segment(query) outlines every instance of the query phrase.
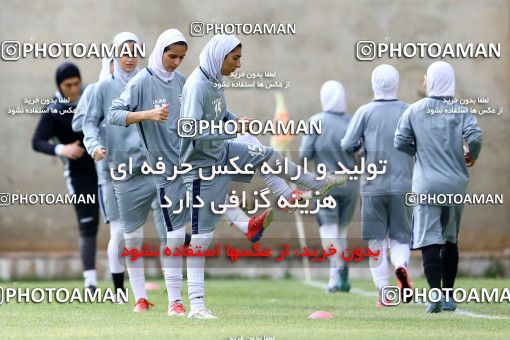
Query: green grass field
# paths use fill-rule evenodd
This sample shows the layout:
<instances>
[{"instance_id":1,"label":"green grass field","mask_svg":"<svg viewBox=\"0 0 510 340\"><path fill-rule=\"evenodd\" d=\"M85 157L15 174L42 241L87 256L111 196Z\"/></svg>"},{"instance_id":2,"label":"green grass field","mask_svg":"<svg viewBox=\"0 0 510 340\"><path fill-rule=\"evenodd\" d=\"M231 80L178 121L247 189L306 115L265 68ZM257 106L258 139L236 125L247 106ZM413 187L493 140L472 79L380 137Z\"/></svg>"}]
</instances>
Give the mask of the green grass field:
<instances>
[{"instance_id":1,"label":"green grass field","mask_svg":"<svg viewBox=\"0 0 510 340\"><path fill-rule=\"evenodd\" d=\"M227 339L231 337L261 339L265 336L271 336L277 339L337 339L342 337L379 339L398 338L437 338L448 339L489 338L510 338L510 304L460 304L459 309L470 313L443 313L431 315L424 312L424 305L411 304L391 308L375 309L375 297L360 291L373 291L372 284L369 280L354 280L353 285L358 293L341 293L326 295L322 289L308 286L295 280L229 280L207 279L207 305L219 319L213 320L199 320L183 318L171 318L166 316L166 293L163 289L151 292L149 296L155 307L147 313L137 314L132 312L133 297L129 297L131 303L122 305L109 304L24 304L8 303L0 306L0 338L121 338L160 337L174 339ZM475 287L510 287L510 279L459 279L457 286L466 288ZM1 283L2 287L80 287L81 281L48 281L41 282ZM318 309L332 312L336 318L328 320L311 320L306 317ZM424 280L416 280L415 287L425 287ZM104 282L101 287L108 287L110 283ZM189 305L185 299L185 307Z\"/></svg>"}]
</instances>

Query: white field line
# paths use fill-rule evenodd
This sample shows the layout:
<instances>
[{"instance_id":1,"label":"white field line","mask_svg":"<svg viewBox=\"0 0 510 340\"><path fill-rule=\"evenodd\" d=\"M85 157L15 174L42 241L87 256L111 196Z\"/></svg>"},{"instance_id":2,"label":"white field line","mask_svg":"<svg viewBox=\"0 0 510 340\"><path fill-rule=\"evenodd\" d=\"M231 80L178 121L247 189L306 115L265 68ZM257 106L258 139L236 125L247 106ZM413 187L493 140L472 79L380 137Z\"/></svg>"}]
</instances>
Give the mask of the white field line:
<instances>
[{"instance_id":1,"label":"white field line","mask_svg":"<svg viewBox=\"0 0 510 340\"><path fill-rule=\"evenodd\" d=\"M480 314L467 311L457 308L455 312L452 312L456 315L465 316L475 318L493 319L504 320L509 320L510 318L502 316ZM377 297L377 292L363 290L361 289L354 288L350 290L350 293L367 297ZM299 281L308 286L325 290L327 289L327 284L317 281Z\"/></svg>"}]
</instances>

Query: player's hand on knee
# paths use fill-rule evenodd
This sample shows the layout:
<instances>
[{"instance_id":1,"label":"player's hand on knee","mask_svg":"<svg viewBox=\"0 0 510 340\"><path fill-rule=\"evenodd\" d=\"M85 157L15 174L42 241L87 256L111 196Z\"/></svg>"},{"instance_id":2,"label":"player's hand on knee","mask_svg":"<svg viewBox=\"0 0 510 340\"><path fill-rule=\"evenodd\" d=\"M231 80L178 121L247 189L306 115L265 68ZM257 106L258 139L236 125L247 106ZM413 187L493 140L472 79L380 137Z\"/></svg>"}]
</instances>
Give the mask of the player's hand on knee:
<instances>
[{"instance_id":1,"label":"player's hand on knee","mask_svg":"<svg viewBox=\"0 0 510 340\"><path fill-rule=\"evenodd\" d=\"M100 146L94 149L93 154L92 156L95 161L99 161L105 158L106 156L106 151L104 147Z\"/></svg>"},{"instance_id":2,"label":"player's hand on knee","mask_svg":"<svg viewBox=\"0 0 510 340\"><path fill-rule=\"evenodd\" d=\"M169 113L168 110L168 104L164 104L162 107L154 108L155 109L149 111L149 114L148 119L151 120L161 122L167 121Z\"/></svg>"},{"instance_id":3,"label":"player's hand on knee","mask_svg":"<svg viewBox=\"0 0 510 340\"><path fill-rule=\"evenodd\" d=\"M78 159L82 157L85 151L85 149L84 148L80 146L80 142L81 141L77 140L75 142L68 144L64 145L64 147L62 150L62 155L67 158L74 160Z\"/></svg>"},{"instance_id":4,"label":"player's hand on knee","mask_svg":"<svg viewBox=\"0 0 510 340\"><path fill-rule=\"evenodd\" d=\"M471 167L475 164L475 160L472 158L470 153L464 155L464 159L466 163L467 167Z\"/></svg>"},{"instance_id":5,"label":"player's hand on knee","mask_svg":"<svg viewBox=\"0 0 510 340\"><path fill-rule=\"evenodd\" d=\"M475 164L475 160L472 157L469 151L469 148L465 145L463 146L464 152L464 159L467 166L467 167L471 167Z\"/></svg>"}]
</instances>

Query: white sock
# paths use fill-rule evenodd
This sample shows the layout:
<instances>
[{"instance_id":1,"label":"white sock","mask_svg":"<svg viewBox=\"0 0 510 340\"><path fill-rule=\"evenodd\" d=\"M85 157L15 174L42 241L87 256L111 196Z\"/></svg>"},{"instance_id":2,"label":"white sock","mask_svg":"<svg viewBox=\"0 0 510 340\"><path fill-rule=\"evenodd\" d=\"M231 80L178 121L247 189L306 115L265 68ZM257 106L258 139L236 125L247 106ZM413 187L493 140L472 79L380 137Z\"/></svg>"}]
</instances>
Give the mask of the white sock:
<instances>
[{"instance_id":1,"label":"white sock","mask_svg":"<svg viewBox=\"0 0 510 340\"><path fill-rule=\"evenodd\" d=\"M228 222L234 225L242 232L246 234L248 231L248 227L250 218L241 208L237 207L233 208L228 208L225 213L224 216ZM227 202L228 200L228 195L226 201Z\"/></svg>"},{"instance_id":2,"label":"white sock","mask_svg":"<svg viewBox=\"0 0 510 340\"><path fill-rule=\"evenodd\" d=\"M388 261L387 258L387 240L386 239L382 240L369 240L368 244L371 250L375 252L379 249L380 253L376 261L374 257L370 257L369 264L375 286L379 289L385 286L389 285Z\"/></svg>"},{"instance_id":3,"label":"white sock","mask_svg":"<svg viewBox=\"0 0 510 340\"><path fill-rule=\"evenodd\" d=\"M124 261L121 257L121 246L123 242L123 228L120 219L117 219L109 222L110 229L110 239L108 245L107 252L108 262L110 273L121 273L125 271L124 265Z\"/></svg>"},{"instance_id":4,"label":"white sock","mask_svg":"<svg viewBox=\"0 0 510 340\"><path fill-rule=\"evenodd\" d=\"M87 270L83 272L84 281L84 285L85 287L92 286L97 286L97 274L95 269L90 269L92 270Z\"/></svg>"},{"instance_id":5,"label":"white sock","mask_svg":"<svg viewBox=\"0 0 510 340\"><path fill-rule=\"evenodd\" d=\"M181 293L183 276L182 272L183 260L183 256L164 256L164 277L167 290L169 306L176 301L182 301L182 297ZM172 252L178 247L179 248L184 244L186 227L184 227L174 231L167 232L167 245Z\"/></svg>"},{"instance_id":6,"label":"white sock","mask_svg":"<svg viewBox=\"0 0 510 340\"><path fill-rule=\"evenodd\" d=\"M329 256L330 264L330 270L329 277L328 288L336 287L338 283L338 273L340 266L340 260L342 251L338 236L339 232L337 224L325 224L320 226L319 231L321 239L322 245L325 250L332 246L338 251L334 256Z\"/></svg>"},{"instance_id":7,"label":"white sock","mask_svg":"<svg viewBox=\"0 0 510 340\"><path fill-rule=\"evenodd\" d=\"M286 172L278 173L278 177L282 178L289 181L293 178L297 186L303 186L309 189L315 190L321 188L325 180L317 180L317 175L310 172L304 173L303 168L285 157L275 150L272 154L270 158L265 162L273 168L276 168L280 163L283 168L286 163ZM298 173L301 176L297 177Z\"/></svg>"},{"instance_id":8,"label":"white sock","mask_svg":"<svg viewBox=\"0 0 510 340\"><path fill-rule=\"evenodd\" d=\"M126 265L130 283L135 297L135 301L137 301L141 298L147 299L147 294L145 288L145 283L144 262L143 257L139 257L136 261L127 260ZM143 241L143 226L134 231L129 233L124 233L125 245L128 249L137 248L140 252L142 247Z\"/></svg>"},{"instance_id":9,"label":"white sock","mask_svg":"<svg viewBox=\"0 0 510 340\"><path fill-rule=\"evenodd\" d=\"M187 262L188 293L189 297L191 310L195 310L205 308L205 284L204 280L205 264L205 256L196 256L194 257L188 257ZM212 242L214 231L213 232L201 234L196 234L192 235L191 242L192 249L196 249L195 246L201 246L201 250L207 249Z\"/></svg>"},{"instance_id":10,"label":"white sock","mask_svg":"<svg viewBox=\"0 0 510 340\"><path fill-rule=\"evenodd\" d=\"M401 243L394 239L390 239L390 258L393 265L395 269L400 267L407 268L409 263L410 255L410 249L409 244L405 243Z\"/></svg>"}]
</instances>

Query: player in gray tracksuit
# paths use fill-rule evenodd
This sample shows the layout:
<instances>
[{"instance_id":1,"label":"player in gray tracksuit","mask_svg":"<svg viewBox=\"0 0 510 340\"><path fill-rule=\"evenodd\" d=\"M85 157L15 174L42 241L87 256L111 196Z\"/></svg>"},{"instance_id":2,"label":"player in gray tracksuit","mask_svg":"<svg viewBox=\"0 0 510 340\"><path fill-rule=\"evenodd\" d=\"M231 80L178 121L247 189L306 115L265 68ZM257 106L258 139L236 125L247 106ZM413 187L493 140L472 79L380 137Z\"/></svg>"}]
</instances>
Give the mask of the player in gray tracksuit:
<instances>
[{"instance_id":1,"label":"player in gray tracksuit","mask_svg":"<svg viewBox=\"0 0 510 340\"><path fill-rule=\"evenodd\" d=\"M187 209L178 214L172 213L172 209L160 206L166 203L165 196L173 202L176 208L178 201L184 198L185 190L181 176L177 176L173 181L166 178L174 174L174 165L178 163L178 155L179 141L177 133L177 120L179 115L181 91L185 81L184 77L180 72L175 71L184 57L187 50L187 43L181 32L171 28L160 35L150 56L148 67L139 72L127 85L118 99L113 102L108 117L109 123L137 130L147 156L148 163L152 169L157 169L156 162L164 163L164 173L153 176L156 182L158 203L159 208L163 216L167 246L172 250L183 245L185 238L185 226L191 218ZM182 257L164 257L164 272L169 304L168 311L168 316L183 316L185 311L181 300L182 274ZM171 70L166 69L163 64L163 58L170 63L166 66Z\"/></svg>"},{"instance_id":2,"label":"player in gray tracksuit","mask_svg":"<svg viewBox=\"0 0 510 340\"><path fill-rule=\"evenodd\" d=\"M179 145L180 141L177 131L177 125L181 102L181 93L185 80L183 75L176 70L184 58L187 51L187 43L182 33L175 29L170 29L163 32L158 38L154 49L149 58L149 64L147 68L139 72L126 87L118 99L114 101L110 109L109 119L112 124L124 126L134 124L138 130L144 148L147 152L148 162L152 169L158 169L157 163L164 164L164 171L155 176L158 190L158 198L160 202L167 233L167 246L171 249L182 246L185 238L185 227L190 219L189 209L185 209L179 213L174 212L180 204L175 204L170 208L165 206L168 198L173 204L185 198L185 188L180 175L171 180L174 173L174 166L179 165ZM183 259L179 257L165 257L165 279L167 286L169 304L168 311L168 316L183 316L185 311L181 296ZM239 208L229 208L225 214L231 222L244 232L250 240L255 241L254 236L259 236L269 220L263 216L254 216L250 218Z\"/></svg>"},{"instance_id":3,"label":"player in gray tracksuit","mask_svg":"<svg viewBox=\"0 0 510 340\"><path fill-rule=\"evenodd\" d=\"M398 100L397 95L399 83L399 74L395 68L386 63L375 68L372 74L372 87L374 94L374 101L360 107L355 114L342 141L342 148L349 152L354 152L360 145L364 147L365 168L361 180L361 229L362 239L367 240L370 248L381 252L381 257L370 259L370 267L376 288L381 292L382 288L389 284L389 276L387 258L388 242L391 250L391 259L399 285L407 288L411 286L406 269L409 262L410 253L409 244L411 217L412 211L405 203L405 194L411 189L412 169L412 157L394 148L393 143L394 132L401 116L408 104ZM374 176L369 170L371 164L375 164L378 170L384 172L369 180ZM380 307L385 306L380 295L375 306Z\"/></svg>"},{"instance_id":4,"label":"player in gray tracksuit","mask_svg":"<svg viewBox=\"0 0 510 340\"><path fill-rule=\"evenodd\" d=\"M113 196L113 190L111 182L107 160L104 159L99 161L95 161L96 172L98 176L98 191L99 203L105 222L110 226L110 237L107 250L107 255L109 267L115 290L120 289L124 289L124 266L119 262L120 256L120 250L119 245L123 239L122 230L122 226L120 222L116 200ZM109 58L104 58L99 76L99 81L88 85L79 100L72 122L72 129L76 132L83 132L83 122L87 112L93 92L97 84L101 81L111 77L113 70L113 59ZM104 139L104 121L99 128L99 134ZM84 133L84 145L88 136ZM109 199L105 198L109 195Z\"/></svg>"},{"instance_id":5,"label":"player in gray tracksuit","mask_svg":"<svg viewBox=\"0 0 510 340\"><path fill-rule=\"evenodd\" d=\"M103 58L102 61L101 68L97 82L89 84L85 89L82 94L76 108L76 111L73 117L72 123L72 127L73 131L78 132L82 132L83 119L95 86L98 82L111 76L113 73L113 58Z\"/></svg>"},{"instance_id":6,"label":"player in gray tracksuit","mask_svg":"<svg viewBox=\"0 0 510 340\"><path fill-rule=\"evenodd\" d=\"M345 113L345 91L343 86L339 81L329 80L322 85L320 95L323 111L312 116L310 120L323 122L321 134L304 135L300 147L300 159L314 160L316 165L323 163L328 171L340 170L338 162L340 162L348 169L352 169L356 163L353 153L346 153L341 147L341 141L352 118ZM337 202L336 208L321 208L317 214L320 235L324 249L333 244L338 251L338 256L330 256L330 273L328 285L328 292L342 291L347 292L351 289L348 277L348 264L342 261L341 252L347 248L347 228L352 219L359 190L357 182L351 181L342 187L333 189L330 193Z\"/></svg>"},{"instance_id":7,"label":"player in gray tracksuit","mask_svg":"<svg viewBox=\"0 0 510 340\"><path fill-rule=\"evenodd\" d=\"M74 114L72 122L72 129L76 132L82 132L83 120L86 112L96 84L100 81L110 77L113 72L113 59L109 58L104 58L103 60L98 82L93 83L89 84L85 89L77 105L75 114ZM105 187L109 181L111 186L110 175L107 160L104 159L99 161L95 161L96 171L98 178L98 184L99 204L106 223L109 223L110 220L106 211L106 192L108 188ZM104 134L104 126L105 122L104 121L100 129ZM115 234L117 233L111 230L110 234ZM109 256L109 258L115 256Z\"/></svg>"},{"instance_id":8,"label":"player in gray tracksuit","mask_svg":"<svg viewBox=\"0 0 510 340\"><path fill-rule=\"evenodd\" d=\"M217 206L223 202L232 177L228 175L215 176L212 180L201 180L198 175L199 171L206 175L210 175L212 166L227 164L234 157L240 157L236 162L241 168L250 163L256 170L266 160L270 166L275 167L277 162L284 163L283 157L271 148L253 144L228 142L236 136L226 133L215 133L210 130L197 133L181 134L180 162L190 164L193 170L182 177L187 188L192 195L194 203L198 203L197 195L201 198L206 206L202 209L193 208L191 213L192 227L192 243L206 249L210 245L216 224L219 218L210 208L212 203ZM237 120L239 125L244 123L236 115L227 110L222 83L223 75L229 75L240 67L241 47L240 41L233 35L216 35L206 45L200 55L200 66L193 71L183 89L183 100L180 117L188 121L185 123L205 121L216 124L223 124L230 120ZM190 317L214 318L211 312L205 308L204 295L204 268L205 258L188 259L188 267L191 260L196 263L194 269L188 277L191 309ZM317 180L315 174L307 173L295 181L299 184L318 191L320 196L326 195L333 187L345 184L347 180L346 176L328 174L324 180ZM286 179L297 175L298 168L293 162L288 162L288 173L278 175Z\"/></svg>"},{"instance_id":9,"label":"player in gray tracksuit","mask_svg":"<svg viewBox=\"0 0 510 340\"><path fill-rule=\"evenodd\" d=\"M400 119L394 138L394 145L398 149L416 157L412 185L412 191L417 194L465 194L469 178L465 157L469 159L469 166L473 165L479 155L482 142L482 134L475 118L466 108L452 101L455 95L455 78L453 68L445 61L438 61L428 67L425 77L424 85L427 96L409 106ZM444 205L412 200L417 204L413 209L413 217L411 243L412 249L421 249L425 274L430 288L453 288L458 266L458 250L457 243L463 204ZM429 303L426 311L435 313L443 310L455 310L456 306L450 299L449 302ZM463 145L465 141L470 151L465 154Z\"/></svg>"},{"instance_id":10,"label":"player in gray tracksuit","mask_svg":"<svg viewBox=\"0 0 510 340\"><path fill-rule=\"evenodd\" d=\"M114 248L119 253L116 258L119 268L123 269L123 264L119 263L122 240L126 238L126 248L140 248L143 241L143 227L151 208L153 212L155 225L162 243L166 244L166 233L162 215L156 200L156 186L154 177L141 174L141 168L146 159L136 127L121 127L106 123L106 118L112 103L122 92L128 81L134 77L138 71L137 66L137 58L122 57L114 59L114 72L112 76L97 83L89 103L83 122L83 129L85 136L84 143L88 151L97 162L106 158L111 171L105 184L106 191L106 212L111 225L119 225ZM136 301L147 299L145 288L145 278L143 264L143 259L139 258L137 264L129 263L128 270L129 277ZM122 32L115 36L113 43L117 45L141 43L137 36L129 32ZM125 163L125 174L119 171L119 165ZM137 306L134 311L144 311Z\"/></svg>"}]
</instances>

